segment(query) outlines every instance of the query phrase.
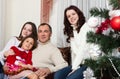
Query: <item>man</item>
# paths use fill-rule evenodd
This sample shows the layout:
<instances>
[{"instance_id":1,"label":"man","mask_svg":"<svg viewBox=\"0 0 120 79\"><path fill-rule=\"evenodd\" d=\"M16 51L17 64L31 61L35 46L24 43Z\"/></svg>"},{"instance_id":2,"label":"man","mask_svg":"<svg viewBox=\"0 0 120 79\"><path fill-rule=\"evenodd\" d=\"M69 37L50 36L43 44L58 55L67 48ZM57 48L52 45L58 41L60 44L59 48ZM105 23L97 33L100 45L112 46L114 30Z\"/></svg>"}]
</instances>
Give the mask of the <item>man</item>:
<instances>
[{"instance_id":1,"label":"man","mask_svg":"<svg viewBox=\"0 0 120 79\"><path fill-rule=\"evenodd\" d=\"M33 66L37 67L38 68L39 68L36 72L37 75L41 77L44 76L46 76L51 73L54 72L58 71L58 70L63 68L67 66L68 65L66 61L63 59L62 55L57 47L53 45L50 41L51 33L52 35L52 30L49 24L45 23L43 23L39 25L38 30L38 47L34 50L33 51L32 59L33 63Z\"/></svg>"}]
</instances>

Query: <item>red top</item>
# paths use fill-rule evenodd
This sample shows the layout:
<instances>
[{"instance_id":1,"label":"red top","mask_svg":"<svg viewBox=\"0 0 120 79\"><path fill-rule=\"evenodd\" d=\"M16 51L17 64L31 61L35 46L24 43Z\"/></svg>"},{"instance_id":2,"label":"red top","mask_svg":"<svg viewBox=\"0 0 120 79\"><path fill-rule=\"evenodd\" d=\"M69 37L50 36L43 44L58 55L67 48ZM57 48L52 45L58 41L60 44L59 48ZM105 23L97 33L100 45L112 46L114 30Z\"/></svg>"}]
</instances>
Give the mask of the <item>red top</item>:
<instances>
[{"instance_id":1,"label":"red top","mask_svg":"<svg viewBox=\"0 0 120 79\"><path fill-rule=\"evenodd\" d=\"M31 62L32 58L32 51L27 51L29 52L19 50L17 47L13 46L11 48L14 52L16 54L12 55L9 55L6 60L6 62L11 64L15 64L16 59L17 61L16 56L17 56L21 57L24 61L25 60L26 65L27 64L31 64L32 66L32 60Z\"/></svg>"}]
</instances>

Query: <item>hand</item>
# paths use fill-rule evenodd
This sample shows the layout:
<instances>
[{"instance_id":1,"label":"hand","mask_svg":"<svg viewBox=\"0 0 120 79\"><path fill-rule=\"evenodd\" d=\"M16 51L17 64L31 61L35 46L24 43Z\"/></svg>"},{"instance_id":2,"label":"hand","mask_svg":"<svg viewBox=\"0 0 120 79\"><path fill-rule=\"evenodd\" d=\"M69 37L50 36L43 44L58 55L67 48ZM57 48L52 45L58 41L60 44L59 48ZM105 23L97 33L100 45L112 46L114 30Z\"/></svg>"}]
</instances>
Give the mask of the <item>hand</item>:
<instances>
[{"instance_id":1,"label":"hand","mask_svg":"<svg viewBox=\"0 0 120 79\"><path fill-rule=\"evenodd\" d=\"M27 68L27 65L25 63L21 62L20 61L18 65L23 67L26 68Z\"/></svg>"},{"instance_id":2,"label":"hand","mask_svg":"<svg viewBox=\"0 0 120 79\"><path fill-rule=\"evenodd\" d=\"M48 69L50 68L40 68L35 72L38 76L43 77L41 76L46 76L52 72Z\"/></svg>"},{"instance_id":3,"label":"hand","mask_svg":"<svg viewBox=\"0 0 120 79\"><path fill-rule=\"evenodd\" d=\"M10 55L14 55L15 54L13 50L11 49L9 50L5 52L4 51L4 56L5 58Z\"/></svg>"},{"instance_id":4,"label":"hand","mask_svg":"<svg viewBox=\"0 0 120 79\"><path fill-rule=\"evenodd\" d=\"M72 70L68 75L68 76L75 72L77 70Z\"/></svg>"},{"instance_id":5,"label":"hand","mask_svg":"<svg viewBox=\"0 0 120 79\"><path fill-rule=\"evenodd\" d=\"M32 70L34 67L32 65L23 63L21 62L19 62L19 66L22 66L23 68L30 69Z\"/></svg>"},{"instance_id":6,"label":"hand","mask_svg":"<svg viewBox=\"0 0 120 79\"><path fill-rule=\"evenodd\" d=\"M32 70L33 68L33 66L29 64L28 63L26 67Z\"/></svg>"}]
</instances>

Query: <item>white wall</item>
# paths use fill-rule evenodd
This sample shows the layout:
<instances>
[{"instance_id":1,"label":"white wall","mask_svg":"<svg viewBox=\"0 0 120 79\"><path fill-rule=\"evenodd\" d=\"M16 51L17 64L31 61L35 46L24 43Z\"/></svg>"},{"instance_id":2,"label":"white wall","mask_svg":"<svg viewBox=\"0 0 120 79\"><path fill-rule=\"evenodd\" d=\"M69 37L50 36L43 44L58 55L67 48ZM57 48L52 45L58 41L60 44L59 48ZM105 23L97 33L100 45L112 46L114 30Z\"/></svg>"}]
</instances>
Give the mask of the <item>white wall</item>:
<instances>
[{"instance_id":1,"label":"white wall","mask_svg":"<svg viewBox=\"0 0 120 79\"><path fill-rule=\"evenodd\" d=\"M1 23L2 12L0 8L0 40L1 38L0 42L1 42L2 38L1 40L2 35L2 31L1 33L2 30L2 26L1 28L2 24L1 25L2 21ZM2 7L2 1L0 0L0 7ZM2 43L0 43L0 47L1 45L2 47Z\"/></svg>"},{"instance_id":2,"label":"white wall","mask_svg":"<svg viewBox=\"0 0 120 79\"><path fill-rule=\"evenodd\" d=\"M34 22L37 26L40 24L40 5L41 3L40 2L42 1L38 0L6 0L5 5L5 24L3 25L5 25L4 29L5 27L5 32L4 32L5 34L4 39L5 41L4 46L6 42L13 36L18 36L20 32L22 26L26 21L30 21Z\"/></svg>"},{"instance_id":3,"label":"white wall","mask_svg":"<svg viewBox=\"0 0 120 79\"><path fill-rule=\"evenodd\" d=\"M4 13L5 15L4 11L5 12L4 6L5 8L4 4L5 6L5 0L0 0L0 51L4 45Z\"/></svg>"}]
</instances>

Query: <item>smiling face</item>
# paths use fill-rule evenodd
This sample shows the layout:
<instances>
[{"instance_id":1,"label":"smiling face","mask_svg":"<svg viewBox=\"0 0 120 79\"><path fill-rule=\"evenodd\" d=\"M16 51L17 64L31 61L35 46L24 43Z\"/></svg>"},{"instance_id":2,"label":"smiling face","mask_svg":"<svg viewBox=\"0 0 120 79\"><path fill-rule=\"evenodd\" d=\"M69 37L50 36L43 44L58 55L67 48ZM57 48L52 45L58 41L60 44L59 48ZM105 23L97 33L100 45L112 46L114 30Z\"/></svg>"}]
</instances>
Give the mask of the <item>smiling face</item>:
<instances>
[{"instance_id":1,"label":"smiling face","mask_svg":"<svg viewBox=\"0 0 120 79\"><path fill-rule=\"evenodd\" d=\"M71 25L77 26L78 21L79 19L78 15L75 10L71 9L69 10L67 10L66 14L67 18Z\"/></svg>"},{"instance_id":2,"label":"smiling face","mask_svg":"<svg viewBox=\"0 0 120 79\"><path fill-rule=\"evenodd\" d=\"M29 38L31 37L27 38L23 41L21 48L23 48L25 50L31 50L34 44L34 42L33 38Z\"/></svg>"},{"instance_id":3,"label":"smiling face","mask_svg":"<svg viewBox=\"0 0 120 79\"><path fill-rule=\"evenodd\" d=\"M23 29L22 32L22 36L24 37L28 36L32 34L32 26L30 24L26 24Z\"/></svg>"},{"instance_id":4,"label":"smiling face","mask_svg":"<svg viewBox=\"0 0 120 79\"><path fill-rule=\"evenodd\" d=\"M44 43L50 40L51 34L50 27L49 29L48 25L41 25L38 29L38 38L40 42Z\"/></svg>"}]
</instances>

